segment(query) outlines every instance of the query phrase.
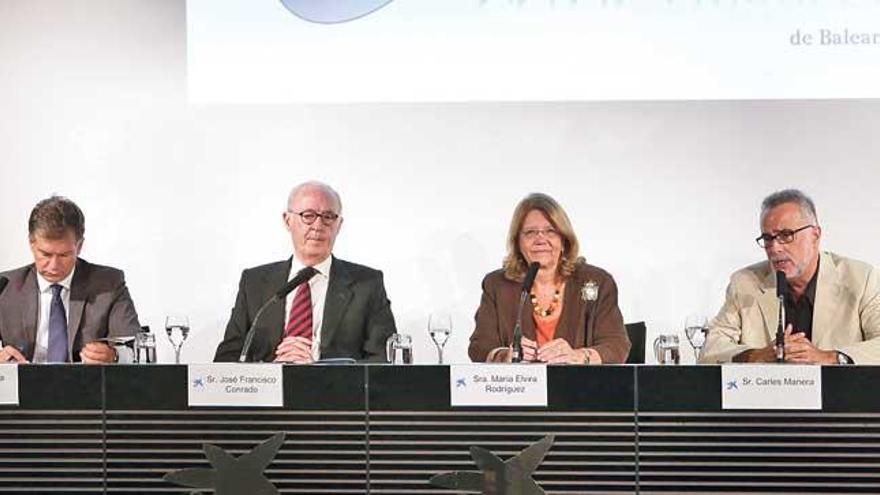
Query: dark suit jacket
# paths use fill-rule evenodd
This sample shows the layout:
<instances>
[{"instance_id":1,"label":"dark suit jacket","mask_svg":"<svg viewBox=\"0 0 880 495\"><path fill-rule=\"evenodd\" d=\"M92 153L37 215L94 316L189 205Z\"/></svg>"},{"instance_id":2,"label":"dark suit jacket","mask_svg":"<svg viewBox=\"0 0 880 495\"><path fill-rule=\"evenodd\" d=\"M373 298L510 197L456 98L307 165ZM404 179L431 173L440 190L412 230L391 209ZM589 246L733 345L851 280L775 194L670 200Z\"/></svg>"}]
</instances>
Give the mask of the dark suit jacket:
<instances>
[{"instance_id":1,"label":"dark suit jacket","mask_svg":"<svg viewBox=\"0 0 880 495\"><path fill-rule=\"evenodd\" d=\"M574 348L591 347L599 353L604 363L617 364L625 362L631 345L627 335L617 301L617 287L612 277L602 269L581 262L567 281L563 297L563 307L556 331L556 338L563 338ZM483 281L483 292L480 305L475 316L476 327L470 339L469 356L473 362L483 362L494 348L511 346L521 291L521 284L506 278L502 269L488 274ZM522 327L524 337L536 341L536 333L531 304L527 299L523 312ZM598 283L598 298L594 301L587 301L582 295L583 286L590 281ZM588 327L588 317L596 320Z\"/></svg>"},{"instance_id":2,"label":"dark suit jacket","mask_svg":"<svg viewBox=\"0 0 880 495\"><path fill-rule=\"evenodd\" d=\"M69 349L71 362L80 361L79 353L84 344L100 338L134 336L140 329L137 313L126 286L123 272L114 268L98 265L79 259L71 283L68 324ZM4 345L12 345L22 352L28 360L32 360L34 354L39 308L39 291L35 266L31 264L21 268L0 274L9 278L9 285L0 297L0 337Z\"/></svg>"},{"instance_id":3,"label":"dark suit jacket","mask_svg":"<svg viewBox=\"0 0 880 495\"><path fill-rule=\"evenodd\" d=\"M321 331L321 358L352 358L358 360L385 361L385 340L396 331L381 272L367 267L334 258L331 266ZM289 260L244 270L241 277L237 298L222 341L216 351L214 361L237 361L247 332L259 307L287 283L291 264ZM275 357L275 349L282 339L285 322L284 303L278 302L266 309L257 325L249 357L252 361L272 361Z\"/></svg>"}]
</instances>

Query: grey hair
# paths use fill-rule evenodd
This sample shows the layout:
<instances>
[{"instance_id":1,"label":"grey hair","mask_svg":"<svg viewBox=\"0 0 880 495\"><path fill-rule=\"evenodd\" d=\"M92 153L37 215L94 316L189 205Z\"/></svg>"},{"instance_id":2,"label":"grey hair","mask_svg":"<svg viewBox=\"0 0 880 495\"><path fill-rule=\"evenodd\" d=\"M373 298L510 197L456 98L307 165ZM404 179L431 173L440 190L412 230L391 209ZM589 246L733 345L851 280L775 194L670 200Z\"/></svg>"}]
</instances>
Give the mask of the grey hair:
<instances>
[{"instance_id":1,"label":"grey hair","mask_svg":"<svg viewBox=\"0 0 880 495\"><path fill-rule=\"evenodd\" d=\"M762 224L765 217L770 210L785 203L794 203L798 205L801 211L801 215L803 219L810 222L815 225L819 224L814 203L812 199L800 190L794 189L785 189L773 193L767 196L762 202L760 220Z\"/></svg>"},{"instance_id":2,"label":"grey hair","mask_svg":"<svg viewBox=\"0 0 880 495\"><path fill-rule=\"evenodd\" d=\"M334 198L338 208L337 214L341 214L342 210L342 202L339 193L327 184L319 181L308 181L293 187L289 193L286 208L290 208L291 203L298 193L305 189L310 189L312 188L321 190Z\"/></svg>"}]
</instances>

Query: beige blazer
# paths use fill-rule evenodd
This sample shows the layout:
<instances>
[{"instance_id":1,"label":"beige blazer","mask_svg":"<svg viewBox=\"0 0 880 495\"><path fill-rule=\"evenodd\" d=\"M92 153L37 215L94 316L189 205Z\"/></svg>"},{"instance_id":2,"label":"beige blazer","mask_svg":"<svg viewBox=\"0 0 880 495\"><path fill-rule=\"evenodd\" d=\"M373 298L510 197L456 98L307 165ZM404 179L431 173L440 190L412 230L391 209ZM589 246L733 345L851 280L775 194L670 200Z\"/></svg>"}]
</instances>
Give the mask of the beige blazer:
<instances>
[{"instance_id":1,"label":"beige blazer","mask_svg":"<svg viewBox=\"0 0 880 495\"><path fill-rule=\"evenodd\" d=\"M812 342L819 348L825 350L837 350L848 355L858 364L880 364L880 272L870 265L827 252L821 252L813 320ZM734 356L746 350L762 348L774 341L777 327L779 306L776 296L775 274L770 268L769 262L764 261L745 268L733 274L727 291L725 304L710 324L704 351L699 362L711 364L730 362Z\"/></svg>"}]
</instances>

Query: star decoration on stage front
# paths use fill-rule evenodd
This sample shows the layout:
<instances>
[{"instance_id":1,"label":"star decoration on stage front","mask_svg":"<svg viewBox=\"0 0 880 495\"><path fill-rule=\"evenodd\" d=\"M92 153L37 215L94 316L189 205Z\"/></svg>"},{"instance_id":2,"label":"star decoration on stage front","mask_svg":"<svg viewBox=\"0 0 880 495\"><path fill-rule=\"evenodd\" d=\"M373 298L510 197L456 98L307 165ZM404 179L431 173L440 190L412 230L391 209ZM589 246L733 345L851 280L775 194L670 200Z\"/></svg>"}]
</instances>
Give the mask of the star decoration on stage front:
<instances>
[{"instance_id":1,"label":"star decoration on stage front","mask_svg":"<svg viewBox=\"0 0 880 495\"><path fill-rule=\"evenodd\" d=\"M219 447L209 444L204 445L205 455L213 468L189 468L167 473L164 480L183 486L197 489L194 493L199 493L203 490L213 490L216 495L277 495L280 491L263 475L264 471L273 460L284 441L285 433L278 433L247 453L235 458Z\"/></svg>"},{"instance_id":2,"label":"star decoration on stage front","mask_svg":"<svg viewBox=\"0 0 880 495\"><path fill-rule=\"evenodd\" d=\"M463 491L502 495L544 495L545 493L531 476L542 462L554 441L554 435L548 435L541 440L524 449L520 453L506 461L502 461L497 455L482 447L474 446L469 449L472 458L481 471L458 471L437 474L430 479L431 484L440 487Z\"/></svg>"}]
</instances>

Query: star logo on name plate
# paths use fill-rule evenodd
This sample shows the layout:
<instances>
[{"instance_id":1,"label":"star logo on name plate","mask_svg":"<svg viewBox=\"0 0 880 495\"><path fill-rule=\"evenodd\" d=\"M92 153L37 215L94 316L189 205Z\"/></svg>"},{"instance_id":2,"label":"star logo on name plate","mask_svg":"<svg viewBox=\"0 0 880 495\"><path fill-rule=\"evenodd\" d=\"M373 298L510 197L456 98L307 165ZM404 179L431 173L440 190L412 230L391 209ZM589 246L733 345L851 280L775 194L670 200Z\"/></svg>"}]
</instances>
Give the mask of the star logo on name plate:
<instances>
[{"instance_id":1,"label":"star logo on name plate","mask_svg":"<svg viewBox=\"0 0 880 495\"><path fill-rule=\"evenodd\" d=\"M204 379L200 377L193 380L193 388L204 388L205 386Z\"/></svg>"},{"instance_id":2,"label":"star logo on name plate","mask_svg":"<svg viewBox=\"0 0 880 495\"><path fill-rule=\"evenodd\" d=\"M502 461L498 456L484 448L476 446L470 447L470 455L481 471L460 471L441 473L432 477L430 481L432 485L455 490L476 492L489 494L545 495L544 491L532 478L533 473L542 462L554 441L554 435L550 435L524 449L520 453L506 461Z\"/></svg>"},{"instance_id":3,"label":"star logo on name plate","mask_svg":"<svg viewBox=\"0 0 880 495\"><path fill-rule=\"evenodd\" d=\"M205 455L213 468L189 468L167 473L163 478L167 481L179 485L197 489L196 494L204 490L213 490L216 495L277 495L279 492L264 475L264 471L273 460L284 442L285 434L280 432L257 446L247 453L235 458L219 447L209 444L204 444Z\"/></svg>"},{"instance_id":4,"label":"star logo on name plate","mask_svg":"<svg viewBox=\"0 0 880 495\"><path fill-rule=\"evenodd\" d=\"M735 380L727 382L727 387L726 385L727 390L738 390L737 382L738 381Z\"/></svg>"}]
</instances>

